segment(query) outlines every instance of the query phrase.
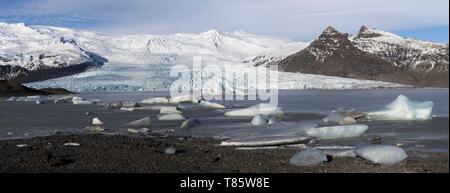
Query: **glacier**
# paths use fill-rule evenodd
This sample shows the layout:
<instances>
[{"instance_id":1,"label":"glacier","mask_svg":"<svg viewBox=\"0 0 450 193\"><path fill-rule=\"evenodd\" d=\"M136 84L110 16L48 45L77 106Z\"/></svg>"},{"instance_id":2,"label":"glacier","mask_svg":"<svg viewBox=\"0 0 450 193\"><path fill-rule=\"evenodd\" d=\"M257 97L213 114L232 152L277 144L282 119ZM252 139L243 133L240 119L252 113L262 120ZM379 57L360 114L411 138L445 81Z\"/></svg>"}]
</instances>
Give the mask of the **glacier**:
<instances>
[{"instance_id":1,"label":"glacier","mask_svg":"<svg viewBox=\"0 0 450 193\"><path fill-rule=\"evenodd\" d=\"M428 101L422 102L411 100L407 97L403 95L399 95L394 101L389 104L385 106L385 109L377 111L370 112L367 114L369 119L376 120L427 120L431 119L432 111L434 104L432 101Z\"/></svg>"}]
</instances>

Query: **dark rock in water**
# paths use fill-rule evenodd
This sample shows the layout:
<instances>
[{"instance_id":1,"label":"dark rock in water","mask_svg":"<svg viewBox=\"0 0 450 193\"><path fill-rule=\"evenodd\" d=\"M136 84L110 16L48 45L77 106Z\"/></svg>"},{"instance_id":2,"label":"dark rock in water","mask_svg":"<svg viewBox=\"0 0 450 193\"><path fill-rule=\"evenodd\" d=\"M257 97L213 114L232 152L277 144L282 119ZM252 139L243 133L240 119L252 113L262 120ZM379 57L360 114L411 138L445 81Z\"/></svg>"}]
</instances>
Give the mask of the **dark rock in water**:
<instances>
[{"instance_id":1,"label":"dark rock in water","mask_svg":"<svg viewBox=\"0 0 450 193\"><path fill-rule=\"evenodd\" d=\"M2 80L0 80L0 96L20 96L41 95L54 95L69 94L73 94L73 93L65 89L59 88L52 88L40 89L40 90L24 86L14 81Z\"/></svg>"}]
</instances>

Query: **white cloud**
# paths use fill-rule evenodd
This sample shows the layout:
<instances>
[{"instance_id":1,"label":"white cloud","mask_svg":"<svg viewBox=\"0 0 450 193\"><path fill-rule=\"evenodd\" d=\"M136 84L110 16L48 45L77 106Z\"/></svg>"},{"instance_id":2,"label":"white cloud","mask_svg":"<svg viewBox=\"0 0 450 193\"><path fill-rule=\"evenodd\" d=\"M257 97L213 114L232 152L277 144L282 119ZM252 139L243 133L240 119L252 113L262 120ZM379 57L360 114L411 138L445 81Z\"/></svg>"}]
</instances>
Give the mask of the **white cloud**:
<instances>
[{"instance_id":1,"label":"white cloud","mask_svg":"<svg viewBox=\"0 0 450 193\"><path fill-rule=\"evenodd\" d=\"M294 0L163 0L77 0L37 0L27 2L6 10L0 8L0 16L14 13L19 15L36 14L75 15L100 20L110 20L112 25L96 27L99 30L126 33L155 33L196 32L204 31L213 28L223 31L230 31L241 29L251 33L270 35L286 36L294 39L307 40L315 36L328 25L332 25L342 31L354 32L363 24L387 30L400 30L422 28L437 26L449 26L449 0L441 0L426 1L420 0L372 0L368 1L354 0L316 0L312 1Z\"/></svg>"}]
</instances>

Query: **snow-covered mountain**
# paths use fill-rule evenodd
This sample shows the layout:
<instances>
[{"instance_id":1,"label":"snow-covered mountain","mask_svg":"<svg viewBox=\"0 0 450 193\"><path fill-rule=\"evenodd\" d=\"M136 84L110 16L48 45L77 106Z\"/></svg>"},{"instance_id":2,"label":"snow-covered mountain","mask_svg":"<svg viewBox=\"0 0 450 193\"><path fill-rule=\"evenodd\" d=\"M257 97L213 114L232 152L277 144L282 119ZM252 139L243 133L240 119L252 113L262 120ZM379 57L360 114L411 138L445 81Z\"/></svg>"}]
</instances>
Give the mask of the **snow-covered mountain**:
<instances>
[{"instance_id":1,"label":"snow-covered mountain","mask_svg":"<svg viewBox=\"0 0 450 193\"><path fill-rule=\"evenodd\" d=\"M12 24L0 23L0 79L14 79L23 82L27 82L45 79L82 72L89 67L102 64L95 55L80 48L75 41L66 39L61 36L56 36L53 34L42 33L37 30L21 24ZM46 73L42 72L49 71Z\"/></svg>"},{"instance_id":2,"label":"snow-covered mountain","mask_svg":"<svg viewBox=\"0 0 450 193\"><path fill-rule=\"evenodd\" d=\"M305 48L297 52L282 59L278 64L281 70L289 72L296 72L327 75L361 79L385 81L422 86L448 86L448 45L403 38L394 34L375 29L370 29L364 26L362 26L358 34L352 36L338 31L331 27L329 27L316 39Z\"/></svg>"},{"instance_id":3,"label":"snow-covered mountain","mask_svg":"<svg viewBox=\"0 0 450 193\"><path fill-rule=\"evenodd\" d=\"M90 31L44 26L27 26L23 24L12 24L0 23L0 79L15 79L23 82L38 81L28 84L37 88L50 87L62 87L76 91L148 90L167 90L176 78L170 76L170 67L176 64L192 64L192 56L202 56L202 64L216 64L220 66L226 66L236 71L243 71L254 66L266 66L277 63L298 52L307 49L312 43L295 42L288 39L254 35L239 31L225 33L212 30L200 34L184 33L165 35L151 35L145 34L123 35L107 35ZM336 76L311 75L300 73L280 72L279 77L279 89L345 89L391 87L402 87L405 85L375 81L344 78ZM230 77L225 77L225 82L211 81L214 87L230 87L226 85L246 84L242 82L236 82Z\"/></svg>"}]
</instances>

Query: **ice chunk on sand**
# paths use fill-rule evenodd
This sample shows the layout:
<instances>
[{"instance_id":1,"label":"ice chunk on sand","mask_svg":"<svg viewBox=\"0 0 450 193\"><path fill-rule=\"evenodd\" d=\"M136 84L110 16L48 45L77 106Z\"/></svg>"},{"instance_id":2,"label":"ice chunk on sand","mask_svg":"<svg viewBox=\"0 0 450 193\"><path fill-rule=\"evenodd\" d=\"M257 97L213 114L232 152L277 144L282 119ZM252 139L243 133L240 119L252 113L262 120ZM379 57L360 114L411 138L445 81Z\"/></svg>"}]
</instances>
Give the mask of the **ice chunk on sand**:
<instances>
[{"instance_id":1,"label":"ice chunk on sand","mask_svg":"<svg viewBox=\"0 0 450 193\"><path fill-rule=\"evenodd\" d=\"M385 145L368 145L370 146L366 146L356 149L358 150L355 150L356 155L364 159L371 161L375 163L384 164L390 165L398 163L402 161L407 158L407 155L405 151L401 148L395 146Z\"/></svg>"},{"instance_id":2,"label":"ice chunk on sand","mask_svg":"<svg viewBox=\"0 0 450 193\"><path fill-rule=\"evenodd\" d=\"M104 125L102 121L97 117L94 117L92 121L92 126L103 126Z\"/></svg>"},{"instance_id":3,"label":"ice chunk on sand","mask_svg":"<svg viewBox=\"0 0 450 193\"><path fill-rule=\"evenodd\" d=\"M166 97L153 97L155 98L150 98L142 100L141 103L144 104L150 104L148 105L155 104L167 104L169 103L169 99Z\"/></svg>"},{"instance_id":4,"label":"ice chunk on sand","mask_svg":"<svg viewBox=\"0 0 450 193\"><path fill-rule=\"evenodd\" d=\"M219 145L224 146L237 146L246 147L265 146L282 145L289 144L304 143L308 141L310 137L300 136L294 136L288 135L284 136L280 136L276 135L278 136L266 136L258 137L240 138L224 141Z\"/></svg>"},{"instance_id":5,"label":"ice chunk on sand","mask_svg":"<svg viewBox=\"0 0 450 193\"><path fill-rule=\"evenodd\" d=\"M238 116L245 117L252 117L259 114L264 115L282 116L283 114L282 110L280 107L274 106L270 104L262 103L264 104L259 104L248 108L230 111L226 112L225 115L225 116L236 117L240 117Z\"/></svg>"},{"instance_id":6,"label":"ice chunk on sand","mask_svg":"<svg viewBox=\"0 0 450 193\"><path fill-rule=\"evenodd\" d=\"M150 126L151 121L149 117L144 117L146 118L143 118L133 121L129 123L125 124L125 126L130 127L141 127Z\"/></svg>"},{"instance_id":7,"label":"ice chunk on sand","mask_svg":"<svg viewBox=\"0 0 450 193\"><path fill-rule=\"evenodd\" d=\"M251 123L252 126L267 126L268 124L266 117L263 115L255 115L252 120Z\"/></svg>"},{"instance_id":8,"label":"ice chunk on sand","mask_svg":"<svg viewBox=\"0 0 450 193\"><path fill-rule=\"evenodd\" d=\"M308 150L303 150L294 155L289 161L290 164L297 166L313 166L327 162L327 155L320 150L316 149L306 149Z\"/></svg>"},{"instance_id":9,"label":"ice chunk on sand","mask_svg":"<svg viewBox=\"0 0 450 193\"><path fill-rule=\"evenodd\" d=\"M312 137L320 138L321 139L328 139L345 138L358 137L368 130L368 126L366 125L344 125L342 126L333 126L327 127L311 128L306 130L306 134Z\"/></svg>"},{"instance_id":10,"label":"ice chunk on sand","mask_svg":"<svg viewBox=\"0 0 450 193\"><path fill-rule=\"evenodd\" d=\"M325 154L330 156L334 158L344 158L342 157L352 158L356 157L356 152L355 154L354 149L323 149L323 151Z\"/></svg>"},{"instance_id":11,"label":"ice chunk on sand","mask_svg":"<svg viewBox=\"0 0 450 193\"><path fill-rule=\"evenodd\" d=\"M158 120L163 121L168 121L181 120L185 120L185 117L183 115L179 114L169 114L165 115L158 115Z\"/></svg>"},{"instance_id":12,"label":"ice chunk on sand","mask_svg":"<svg viewBox=\"0 0 450 193\"><path fill-rule=\"evenodd\" d=\"M161 107L160 112L160 114L182 114L181 110L180 112L176 107Z\"/></svg>"},{"instance_id":13,"label":"ice chunk on sand","mask_svg":"<svg viewBox=\"0 0 450 193\"><path fill-rule=\"evenodd\" d=\"M432 101L428 101L422 102L411 100L407 97L403 95L399 95L394 101L387 105L386 105L384 110L376 111L368 113L368 118L374 120L427 120L431 119L431 115L434 104Z\"/></svg>"},{"instance_id":14,"label":"ice chunk on sand","mask_svg":"<svg viewBox=\"0 0 450 193\"><path fill-rule=\"evenodd\" d=\"M200 100L198 103L199 106L206 107L212 109L225 109L226 107L220 104L208 101Z\"/></svg>"},{"instance_id":15,"label":"ice chunk on sand","mask_svg":"<svg viewBox=\"0 0 450 193\"><path fill-rule=\"evenodd\" d=\"M354 118L350 117L344 117L340 122L339 120L339 124L342 125L347 125L356 124L357 122Z\"/></svg>"},{"instance_id":16,"label":"ice chunk on sand","mask_svg":"<svg viewBox=\"0 0 450 193\"><path fill-rule=\"evenodd\" d=\"M180 128L187 128L192 127L201 123L196 119L194 118L190 118L186 120L181 124Z\"/></svg>"}]
</instances>

